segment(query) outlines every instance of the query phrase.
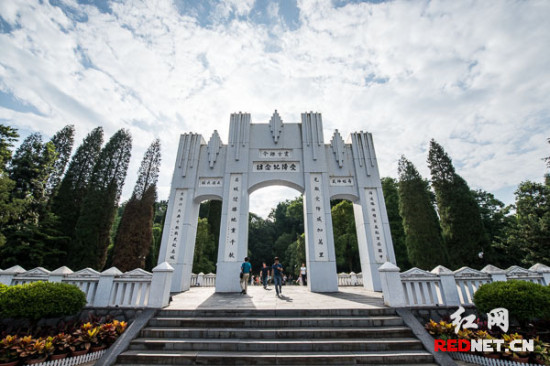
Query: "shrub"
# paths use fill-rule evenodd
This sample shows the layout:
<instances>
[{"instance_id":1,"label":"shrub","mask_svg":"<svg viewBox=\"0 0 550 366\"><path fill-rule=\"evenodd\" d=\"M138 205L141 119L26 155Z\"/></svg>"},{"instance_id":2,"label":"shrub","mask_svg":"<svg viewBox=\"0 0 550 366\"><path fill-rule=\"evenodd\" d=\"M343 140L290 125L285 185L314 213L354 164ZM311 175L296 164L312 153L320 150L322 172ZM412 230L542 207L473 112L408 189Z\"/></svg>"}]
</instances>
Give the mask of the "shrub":
<instances>
[{"instance_id":1,"label":"shrub","mask_svg":"<svg viewBox=\"0 0 550 366\"><path fill-rule=\"evenodd\" d=\"M4 290L0 290L0 312L3 317L14 318L25 318L36 320L43 318L56 317L77 314L87 303L85 294L76 286L62 283L42 282L35 282L30 284L11 286Z\"/></svg>"},{"instance_id":2,"label":"shrub","mask_svg":"<svg viewBox=\"0 0 550 366\"><path fill-rule=\"evenodd\" d=\"M474 295L474 301L475 305L479 311L487 313L495 308L502 307L508 309L510 317L517 319L521 323L525 323L537 319L550 319L550 287L545 286L526 281L518 280L511 280L504 282L495 282L482 285Z\"/></svg>"}]
</instances>

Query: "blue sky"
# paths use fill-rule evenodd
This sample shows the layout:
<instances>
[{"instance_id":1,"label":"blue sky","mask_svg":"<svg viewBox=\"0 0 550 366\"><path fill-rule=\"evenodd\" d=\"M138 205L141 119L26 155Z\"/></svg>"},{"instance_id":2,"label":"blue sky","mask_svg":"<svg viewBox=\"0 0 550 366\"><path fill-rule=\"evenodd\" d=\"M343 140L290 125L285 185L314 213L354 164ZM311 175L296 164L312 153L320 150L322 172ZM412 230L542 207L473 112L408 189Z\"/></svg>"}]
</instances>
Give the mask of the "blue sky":
<instances>
[{"instance_id":1,"label":"blue sky","mask_svg":"<svg viewBox=\"0 0 550 366\"><path fill-rule=\"evenodd\" d=\"M91 129L101 124L109 137L119 128L129 128L134 138L132 161L122 198L130 196L143 152L155 137L161 138L163 156L158 197L167 198L179 133L200 132L206 141L216 128L226 143L230 112L249 111L254 122L266 123L276 108L285 122L298 122L300 113L311 110L323 113L326 143L336 128L344 137L357 130L373 132L381 175L397 177L397 161L403 153L428 178L426 159L429 140L434 137L449 152L458 171L473 188L483 188L507 203L513 203L513 191L522 180L540 181L547 170L541 158L550 154L546 139L550 137L550 25L550 1L450 1L236 0L202 1L21 0L0 2L0 121L18 128L22 136L38 130L47 138L68 123L75 124L77 145ZM295 196L297 191L275 187L256 191L251 198L251 210L265 216L278 201Z\"/></svg>"}]
</instances>

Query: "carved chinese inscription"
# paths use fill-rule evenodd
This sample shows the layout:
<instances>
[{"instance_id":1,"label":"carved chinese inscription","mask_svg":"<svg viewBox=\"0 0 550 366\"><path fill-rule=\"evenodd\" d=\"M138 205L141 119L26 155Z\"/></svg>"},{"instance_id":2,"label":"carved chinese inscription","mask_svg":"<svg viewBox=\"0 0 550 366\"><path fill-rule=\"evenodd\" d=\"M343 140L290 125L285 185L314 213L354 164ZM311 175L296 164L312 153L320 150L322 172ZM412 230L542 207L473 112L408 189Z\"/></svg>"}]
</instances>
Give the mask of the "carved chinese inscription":
<instances>
[{"instance_id":1,"label":"carved chinese inscription","mask_svg":"<svg viewBox=\"0 0 550 366\"><path fill-rule=\"evenodd\" d=\"M387 259L385 244L385 239L381 216L380 214L378 196L376 188L367 188L366 193L368 208L368 213L371 230L371 239L373 244L376 263L384 263Z\"/></svg>"},{"instance_id":2,"label":"carved chinese inscription","mask_svg":"<svg viewBox=\"0 0 550 366\"><path fill-rule=\"evenodd\" d=\"M256 172L300 172L300 163L293 161L254 161L253 164L253 171Z\"/></svg>"},{"instance_id":3,"label":"carved chinese inscription","mask_svg":"<svg viewBox=\"0 0 550 366\"><path fill-rule=\"evenodd\" d=\"M169 263L176 263L177 256L179 247L178 243L181 236L181 231L183 220L183 215L185 214L186 190L182 189L176 189L175 198L174 204L172 208L172 213L169 232L169 236L168 240L169 246L166 255L166 261Z\"/></svg>"},{"instance_id":4,"label":"carved chinese inscription","mask_svg":"<svg viewBox=\"0 0 550 366\"><path fill-rule=\"evenodd\" d=\"M199 177L199 186L202 187L221 187L223 184L223 178L219 177L213 178L205 178L201 177L200 179Z\"/></svg>"},{"instance_id":5,"label":"carved chinese inscription","mask_svg":"<svg viewBox=\"0 0 550 366\"><path fill-rule=\"evenodd\" d=\"M345 176L347 177L330 177L329 182L330 186L353 186L354 184L354 179L351 177Z\"/></svg>"},{"instance_id":6,"label":"carved chinese inscription","mask_svg":"<svg viewBox=\"0 0 550 366\"><path fill-rule=\"evenodd\" d=\"M292 149L260 149L259 152L259 157L263 159L277 159L292 158Z\"/></svg>"},{"instance_id":7,"label":"carved chinese inscription","mask_svg":"<svg viewBox=\"0 0 550 366\"><path fill-rule=\"evenodd\" d=\"M310 174L310 184L312 204L313 233L313 237L315 261L328 261L328 253L327 248L325 214L323 196L322 191L321 174Z\"/></svg>"},{"instance_id":8,"label":"carved chinese inscription","mask_svg":"<svg viewBox=\"0 0 550 366\"><path fill-rule=\"evenodd\" d=\"M242 174L231 174L229 189L229 198L227 206L228 208L227 217L225 255L225 261L236 261L238 257L236 257L238 245L239 221L240 220L239 213L241 196L242 178Z\"/></svg>"}]
</instances>

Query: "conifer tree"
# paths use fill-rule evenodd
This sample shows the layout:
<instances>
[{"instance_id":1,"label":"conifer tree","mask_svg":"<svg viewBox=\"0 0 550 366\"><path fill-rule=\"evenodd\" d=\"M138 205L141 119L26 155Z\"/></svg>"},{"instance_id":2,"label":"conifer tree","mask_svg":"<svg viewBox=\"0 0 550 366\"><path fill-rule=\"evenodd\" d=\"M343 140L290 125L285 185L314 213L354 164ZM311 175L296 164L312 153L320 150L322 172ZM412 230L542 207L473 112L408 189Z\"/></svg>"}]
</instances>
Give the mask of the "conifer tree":
<instances>
[{"instance_id":1,"label":"conifer tree","mask_svg":"<svg viewBox=\"0 0 550 366\"><path fill-rule=\"evenodd\" d=\"M128 166L131 153L131 136L127 130L121 129L114 134L101 151L95 165L76 226L75 239L69 251L69 262L73 270L86 267L90 267L101 270L105 264L108 247L110 243L110 233Z\"/></svg>"},{"instance_id":2,"label":"conifer tree","mask_svg":"<svg viewBox=\"0 0 550 366\"><path fill-rule=\"evenodd\" d=\"M13 144L19 136L16 130L8 126L0 124L0 248L4 245L6 240L4 234L5 226L12 218L17 216L21 209L21 205L11 199L11 192L14 188L15 184L9 177L6 171L6 165L10 162Z\"/></svg>"},{"instance_id":3,"label":"conifer tree","mask_svg":"<svg viewBox=\"0 0 550 366\"><path fill-rule=\"evenodd\" d=\"M409 260L411 265L426 270L430 270L440 264L445 265L447 262L445 249L443 245L438 218L433 203L429 186L427 181L423 179L413 164L403 156L399 161L398 171L399 177L399 213L403 220L403 225L406 237L405 241Z\"/></svg>"},{"instance_id":4,"label":"conifer tree","mask_svg":"<svg viewBox=\"0 0 550 366\"><path fill-rule=\"evenodd\" d=\"M46 200L46 184L52 172L56 156L55 147L51 142L44 144L42 142L42 136L38 133L33 133L26 138L15 152L9 168L10 174L10 178L16 183L11 195L15 199L24 199L28 201L25 211L18 221L38 224L39 217L44 214Z\"/></svg>"},{"instance_id":5,"label":"conifer tree","mask_svg":"<svg viewBox=\"0 0 550 366\"><path fill-rule=\"evenodd\" d=\"M74 142L74 134L75 130L74 125L67 125L55 134L50 141L54 145L57 155L54 163L52 172L48 180L46 189L49 196L53 196L57 189L70 158L72 149Z\"/></svg>"},{"instance_id":6,"label":"conifer tree","mask_svg":"<svg viewBox=\"0 0 550 366\"><path fill-rule=\"evenodd\" d=\"M483 260L479 258L479 252L487 252L488 240L483 225L479 207L465 180L456 173L451 160L444 150L442 146L432 139L430 145L428 164L431 172L432 186L435 192L444 242L449 254L449 261L454 267L469 266L479 268L483 266Z\"/></svg>"},{"instance_id":7,"label":"conifer tree","mask_svg":"<svg viewBox=\"0 0 550 366\"><path fill-rule=\"evenodd\" d=\"M126 271L137 268L144 268L146 259L151 249L153 241L153 226L154 206L156 199L156 185L158 177L160 162L160 142L157 138L150 146L146 152L143 159L138 174L138 178L132 196L126 205L118 229L116 237L113 258L113 265L122 271Z\"/></svg>"},{"instance_id":8,"label":"conifer tree","mask_svg":"<svg viewBox=\"0 0 550 366\"><path fill-rule=\"evenodd\" d=\"M395 178L386 177L381 179L382 186L388 217L394 250L397 264L402 271L409 269L411 266L408 258L406 242L406 238L403 226L403 220L399 213L399 201L398 182Z\"/></svg>"},{"instance_id":9,"label":"conifer tree","mask_svg":"<svg viewBox=\"0 0 550 366\"><path fill-rule=\"evenodd\" d=\"M70 243L75 239L75 227L81 211L83 200L86 195L91 178L92 172L100 153L103 140L103 128L97 127L86 136L81 144L77 149L70 162L66 172L53 199L52 208L52 213L57 217L55 226L61 237L57 239L54 245L58 255L51 257L49 265L56 268L68 263L66 257Z\"/></svg>"}]
</instances>

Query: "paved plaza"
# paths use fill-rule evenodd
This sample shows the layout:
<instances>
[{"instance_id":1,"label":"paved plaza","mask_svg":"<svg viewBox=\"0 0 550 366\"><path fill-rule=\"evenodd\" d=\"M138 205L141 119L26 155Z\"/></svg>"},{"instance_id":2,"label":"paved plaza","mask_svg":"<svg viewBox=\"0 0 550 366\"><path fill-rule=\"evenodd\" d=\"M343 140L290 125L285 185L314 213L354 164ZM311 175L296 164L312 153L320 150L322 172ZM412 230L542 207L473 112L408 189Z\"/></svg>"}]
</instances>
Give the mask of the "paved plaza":
<instances>
[{"instance_id":1,"label":"paved plaza","mask_svg":"<svg viewBox=\"0 0 550 366\"><path fill-rule=\"evenodd\" d=\"M249 286L247 295L242 295L238 293L215 293L215 287L195 287L185 292L173 296L170 305L165 309L179 309L183 310L204 309L356 309L379 308L384 307L381 293L368 291L362 287L340 287L338 292L330 293L314 293L309 291L306 286L282 286L282 297L277 298L274 286L268 286L267 291L261 286Z\"/></svg>"}]
</instances>

